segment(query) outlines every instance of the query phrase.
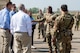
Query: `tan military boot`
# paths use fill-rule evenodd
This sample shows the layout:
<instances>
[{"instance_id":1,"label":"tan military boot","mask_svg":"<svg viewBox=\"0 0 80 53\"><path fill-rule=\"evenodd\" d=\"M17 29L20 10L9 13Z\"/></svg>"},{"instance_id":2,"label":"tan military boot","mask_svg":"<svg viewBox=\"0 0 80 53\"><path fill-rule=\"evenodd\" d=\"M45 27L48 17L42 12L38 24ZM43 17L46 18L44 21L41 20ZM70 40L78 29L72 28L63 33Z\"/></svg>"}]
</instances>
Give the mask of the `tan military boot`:
<instances>
[{"instance_id":1,"label":"tan military boot","mask_svg":"<svg viewBox=\"0 0 80 53\"><path fill-rule=\"evenodd\" d=\"M40 39L40 37L37 38Z\"/></svg>"},{"instance_id":2,"label":"tan military boot","mask_svg":"<svg viewBox=\"0 0 80 53\"><path fill-rule=\"evenodd\" d=\"M49 50L49 53L52 53L52 50Z\"/></svg>"},{"instance_id":3,"label":"tan military boot","mask_svg":"<svg viewBox=\"0 0 80 53\"><path fill-rule=\"evenodd\" d=\"M54 53L57 53L57 50L55 50Z\"/></svg>"},{"instance_id":4,"label":"tan military boot","mask_svg":"<svg viewBox=\"0 0 80 53\"><path fill-rule=\"evenodd\" d=\"M39 33L38 39L40 39L40 35Z\"/></svg>"},{"instance_id":5,"label":"tan military boot","mask_svg":"<svg viewBox=\"0 0 80 53\"><path fill-rule=\"evenodd\" d=\"M52 53L52 51L49 51L49 53Z\"/></svg>"}]
</instances>

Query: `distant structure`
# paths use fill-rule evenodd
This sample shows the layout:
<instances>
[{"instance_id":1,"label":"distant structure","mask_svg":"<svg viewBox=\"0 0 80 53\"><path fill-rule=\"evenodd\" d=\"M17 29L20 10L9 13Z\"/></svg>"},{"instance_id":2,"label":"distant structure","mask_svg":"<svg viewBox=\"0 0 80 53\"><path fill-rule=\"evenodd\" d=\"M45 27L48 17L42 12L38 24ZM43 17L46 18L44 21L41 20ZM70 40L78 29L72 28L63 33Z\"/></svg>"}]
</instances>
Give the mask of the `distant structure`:
<instances>
[{"instance_id":1,"label":"distant structure","mask_svg":"<svg viewBox=\"0 0 80 53\"><path fill-rule=\"evenodd\" d=\"M0 0L0 10L5 7L6 3L10 1L11 0Z\"/></svg>"}]
</instances>

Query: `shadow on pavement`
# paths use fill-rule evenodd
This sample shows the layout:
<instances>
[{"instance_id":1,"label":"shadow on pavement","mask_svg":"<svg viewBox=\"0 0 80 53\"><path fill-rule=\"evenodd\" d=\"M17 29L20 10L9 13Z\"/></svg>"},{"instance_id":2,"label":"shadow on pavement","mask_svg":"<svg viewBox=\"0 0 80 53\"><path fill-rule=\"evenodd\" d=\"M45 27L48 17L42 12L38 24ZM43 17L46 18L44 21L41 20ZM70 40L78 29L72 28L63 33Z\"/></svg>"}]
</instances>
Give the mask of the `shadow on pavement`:
<instances>
[{"instance_id":1,"label":"shadow on pavement","mask_svg":"<svg viewBox=\"0 0 80 53\"><path fill-rule=\"evenodd\" d=\"M80 39L80 37L73 37L73 39Z\"/></svg>"},{"instance_id":2,"label":"shadow on pavement","mask_svg":"<svg viewBox=\"0 0 80 53\"><path fill-rule=\"evenodd\" d=\"M45 42L41 41L34 41L34 44L43 44Z\"/></svg>"},{"instance_id":3,"label":"shadow on pavement","mask_svg":"<svg viewBox=\"0 0 80 53\"><path fill-rule=\"evenodd\" d=\"M47 48L39 48L35 49L32 49L32 52L49 52L49 49Z\"/></svg>"},{"instance_id":4,"label":"shadow on pavement","mask_svg":"<svg viewBox=\"0 0 80 53\"><path fill-rule=\"evenodd\" d=\"M80 43L80 41L72 41L72 43Z\"/></svg>"}]
</instances>

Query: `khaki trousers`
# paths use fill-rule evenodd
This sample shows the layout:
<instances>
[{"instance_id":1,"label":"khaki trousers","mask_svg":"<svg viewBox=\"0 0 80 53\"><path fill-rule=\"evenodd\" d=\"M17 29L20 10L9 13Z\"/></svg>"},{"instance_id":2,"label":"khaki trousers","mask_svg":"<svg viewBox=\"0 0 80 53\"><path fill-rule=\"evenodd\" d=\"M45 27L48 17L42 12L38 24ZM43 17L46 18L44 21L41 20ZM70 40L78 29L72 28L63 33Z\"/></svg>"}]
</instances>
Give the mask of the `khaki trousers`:
<instances>
[{"instance_id":1,"label":"khaki trousers","mask_svg":"<svg viewBox=\"0 0 80 53\"><path fill-rule=\"evenodd\" d=\"M11 35L9 31L9 30L0 29L0 52L3 53L9 53L9 48L11 41Z\"/></svg>"},{"instance_id":2,"label":"khaki trousers","mask_svg":"<svg viewBox=\"0 0 80 53\"><path fill-rule=\"evenodd\" d=\"M31 53L31 37L27 34L29 33L23 32L16 32L18 33L14 33L14 42L13 47L14 53Z\"/></svg>"}]
</instances>

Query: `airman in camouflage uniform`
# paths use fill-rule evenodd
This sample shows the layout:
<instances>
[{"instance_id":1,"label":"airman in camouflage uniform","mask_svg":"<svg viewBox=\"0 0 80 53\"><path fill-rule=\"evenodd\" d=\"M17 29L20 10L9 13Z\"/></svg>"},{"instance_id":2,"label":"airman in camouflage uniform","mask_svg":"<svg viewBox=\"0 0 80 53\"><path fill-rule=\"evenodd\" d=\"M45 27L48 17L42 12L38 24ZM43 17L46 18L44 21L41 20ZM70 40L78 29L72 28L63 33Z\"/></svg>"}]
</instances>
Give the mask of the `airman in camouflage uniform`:
<instances>
[{"instance_id":1,"label":"airman in camouflage uniform","mask_svg":"<svg viewBox=\"0 0 80 53\"><path fill-rule=\"evenodd\" d=\"M48 43L49 49L49 53L52 53L52 44L51 40L53 33L52 29L53 29L55 19L58 15L53 13L52 11L52 7L50 5L47 10L48 10L47 13L44 14L44 18L39 20L36 20L40 22L45 21L44 25L45 29L45 33L46 31L45 35ZM54 47L55 49L54 50L56 51L56 45L54 43Z\"/></svg>"},{"instance_id":2,"label":"airman in camouflage uniform","mask_svg":"<svg viewBox=\"0 0 80 53\"><path fill-rule=\"evenodd\" d=\"M53 39L53 44L57 38L57 46L59 53L70 53L71 49L71 43L73 32L72 34L72 29L74 21L74 20L71 14L68 13L67 5L65 4L61 6L61 15L56 18L53 29L53 36L54 34Z\"/></svg>"},{"instance_id":3,"label":"airman in camouflage uniform","mask_svg":"<svg viewBox=\"0 0 80 53\"><path fill-rule=\"evenodd\" d=\"M43 39L45 37L44 34L44 21L40 22L38 24L39 35L38 38L39 40L40 38L41 32L42 34ZM44 15L43 14L41 9L40 8L38 15L37 14L37 19L42 19Z\"/></svg>"},{"instance_id":4,"label":"airman in camouflage uniform","mask_svg":"<svg viewBox=\"0 0 80 53\"><path fill-rule=\"evenodd\" d=\"M74 17L75 23L74 21L75 25L75 30L79 30L79 26L80 16L78 11Z\"/></svg>"},{"instance_id":5,"label":"airman in camouflage uniform","mask_svg":"<svg viewBox=\"0 0 80 53\"><path fill-rule=\"evenodd\" d=\"M47 10L48 10L48 13L45 13L44 16L45 20L46 32L46 36L49 48L49 53L52 53L52 45L51 40L52 36L51 38L53 31L52 33L52 29L54 25L54 21L57 16L57 15L52 12L52 7L50 5Z\"/></svg>"}]
</instances>

